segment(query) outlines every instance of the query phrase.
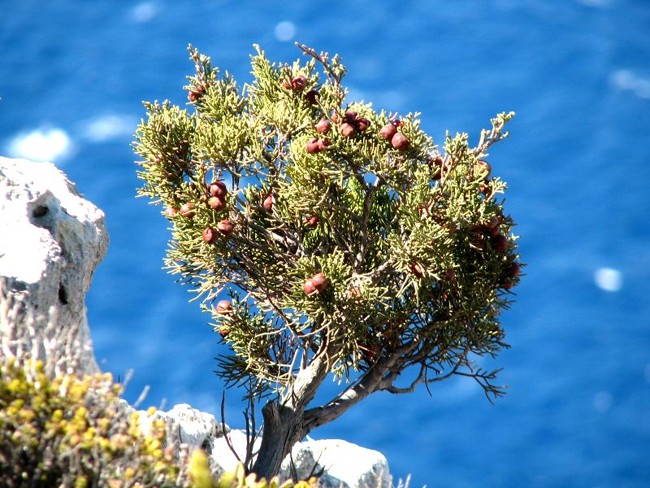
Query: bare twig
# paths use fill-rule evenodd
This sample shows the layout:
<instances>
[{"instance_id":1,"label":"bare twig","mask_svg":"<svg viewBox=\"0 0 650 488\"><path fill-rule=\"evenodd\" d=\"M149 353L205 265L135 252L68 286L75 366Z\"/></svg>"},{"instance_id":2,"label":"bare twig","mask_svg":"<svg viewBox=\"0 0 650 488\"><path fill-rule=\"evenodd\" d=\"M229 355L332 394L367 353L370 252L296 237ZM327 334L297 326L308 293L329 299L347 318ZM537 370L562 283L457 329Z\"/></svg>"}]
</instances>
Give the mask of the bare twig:
<instances>
[{"instance_id":1,"label":"bare twig","mask_svg":"<svg viewBox=\"0 0 650 488\"><path fill-rule=\"evenodd\" d=\"M228 447L238 461L238 462L243 463L239 455L236 451L231 441L227 432L225 421L225 391L222 395L221 410L221 425L224 438Z\"/></svg>"}]
</instances>

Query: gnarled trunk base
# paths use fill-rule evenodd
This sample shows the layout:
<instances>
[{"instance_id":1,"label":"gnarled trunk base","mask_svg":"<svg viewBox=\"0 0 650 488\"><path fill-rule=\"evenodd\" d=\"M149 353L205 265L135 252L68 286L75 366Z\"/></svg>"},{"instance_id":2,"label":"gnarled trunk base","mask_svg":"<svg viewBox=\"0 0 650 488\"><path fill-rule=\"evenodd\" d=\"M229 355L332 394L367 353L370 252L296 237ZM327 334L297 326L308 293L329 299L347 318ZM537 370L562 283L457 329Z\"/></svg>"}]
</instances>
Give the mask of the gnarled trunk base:
<instances>
[{"instance_id":1,"label":"gnarled trunk base","mask_svg":"<svg viewBox=\"0 0 650 488\"><path fill-rule=\"evenodd\" d=\"M307 434L303 426L303 412L296 412L288 406L282 406L272 400L263 408L264 428L260 449L252 470L259 478L263 477L269 480L278 474L283 460L290 453L293 446Z\"/></svg>"}]
</instances>

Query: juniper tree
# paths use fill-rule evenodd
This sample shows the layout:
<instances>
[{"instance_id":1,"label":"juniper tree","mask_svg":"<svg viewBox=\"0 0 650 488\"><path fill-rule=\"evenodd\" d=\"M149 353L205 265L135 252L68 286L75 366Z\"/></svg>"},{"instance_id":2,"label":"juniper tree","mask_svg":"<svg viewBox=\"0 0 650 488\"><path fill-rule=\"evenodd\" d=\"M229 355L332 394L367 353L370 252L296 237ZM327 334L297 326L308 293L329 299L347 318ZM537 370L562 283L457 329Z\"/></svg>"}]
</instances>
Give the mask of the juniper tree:
<instances>
[{"instance_id":1,"label":"juniper tree","mask_svg":"<svg viewBox=\"0 0 650 488\"><path fill-rule=\"evenodd\" d=\"M511 304L511 288L518 283L520 270L512 219L504 210L505 181L491 174L487 150L508 135L503 129L514 113L497 114L474 148L466 134L447 135L442 149L420 127L419 113L403 115L374 110L370 103L346 101L347 92L342 83L346 70L339 59L298 44L308 61L289 64L272 64L258 46L252 58L252 83L239 86L231 75L212 66L210 58L188 46L197 72L188 78L189 110L166 102L145 103L147 117L137 128L134 145L144 182L138 193L163 206L173 232L165 261L167 269L196 292L215 329L233 352L218 359L218 373L228 386L244 386L249 396L263 399L263 434L252 472L268 477L276 474L293 445L313 429L331 421L374 392L409 393L417 387L457 376L472 377L491 400L504 392L494 383L497 372L475 367L476 357L495 356L506 346L498 315ZM331 376L340 383L340 393L323 405L312 405L317 389Z\"/></svg>"}]
</instances>

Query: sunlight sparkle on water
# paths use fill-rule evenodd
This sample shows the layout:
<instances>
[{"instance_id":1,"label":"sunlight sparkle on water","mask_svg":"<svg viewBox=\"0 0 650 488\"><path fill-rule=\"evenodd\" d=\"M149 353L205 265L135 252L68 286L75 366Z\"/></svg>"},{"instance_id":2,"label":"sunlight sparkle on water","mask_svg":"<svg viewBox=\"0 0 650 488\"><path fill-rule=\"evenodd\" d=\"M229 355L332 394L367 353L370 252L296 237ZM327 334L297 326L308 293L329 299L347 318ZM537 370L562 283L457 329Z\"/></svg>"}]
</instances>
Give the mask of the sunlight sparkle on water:
<instances>
[{"instance_id":1,"label":"sunlight sparkle on water","mask_svg":"<svg viewBox=\"0 0 650 488\"><path fill-rule=\"evenodd\" d=\"M275 28L275 37L279 40L285 42L291 41L295 37L296 29L295 25L291 22L287 21L284 21L277 24Z\"/></svg>"},{"instance_id":2,"label":"sunlight sparkle on water","mask_svg":"<svg viewBox=\"0 0 650 488\"><path fill-rule=\"evenodd\" d=\"M619 291L622 287L623 281L622 273L618 270L611 268L604 267L596 270L594 274L594 282L600 289L611 292Z\"/></svg>"},{"instance_id":3,"label":"sunlight sparkle on water","mask_svg":"<svg viewBox=\"0 0 650 488\"><path fill-rule=\"evenodd\" d=\"M13 137L8 143L7 150L10 157L23 158L44 162L44 161L55 162L65 158L72 152L73 146L71 139L63 129L57 128L41 128L26 132L22 132Z\"/></svg>"}]
</instances>

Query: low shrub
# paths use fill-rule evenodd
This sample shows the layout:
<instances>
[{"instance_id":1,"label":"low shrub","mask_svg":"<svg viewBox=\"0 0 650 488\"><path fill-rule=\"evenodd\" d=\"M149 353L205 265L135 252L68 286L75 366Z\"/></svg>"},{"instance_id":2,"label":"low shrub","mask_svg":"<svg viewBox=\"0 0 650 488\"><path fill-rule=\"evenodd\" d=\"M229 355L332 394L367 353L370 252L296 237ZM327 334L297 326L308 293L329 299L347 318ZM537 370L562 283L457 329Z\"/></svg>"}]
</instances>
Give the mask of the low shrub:
<instances>
[{"instance_id":1,"label":"low shrub","mask_svg":"<svg viewBox=\"0 0 650 488\"><path fill-rule=\"evenodd\" d=\"M113 382L110 374L79 377L72 375L49 378L42 361L18 360L13 357L0 362L0 486L9 488L20 487L94 487L127 488L163 487L234 488L238 487L275 488L281 486L278 479L257 481L254 474L247 475L242 465L234 472L227 472L217 481L212 476L207 455L198 449L190 456L184 448L168 441L170 426L160 419L153 420L147 434L139 428L140 412L134 412L120 397L122 386ZM315 480L295 484L291 482L283 483L282 488L315 486ZM150 408L145 415L153 415L156 409Z\"/></svg>"}]
</instances>

